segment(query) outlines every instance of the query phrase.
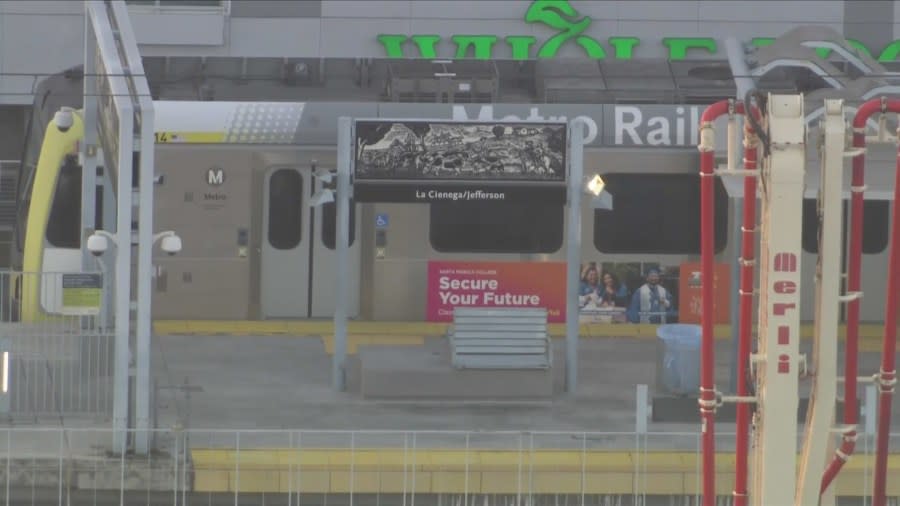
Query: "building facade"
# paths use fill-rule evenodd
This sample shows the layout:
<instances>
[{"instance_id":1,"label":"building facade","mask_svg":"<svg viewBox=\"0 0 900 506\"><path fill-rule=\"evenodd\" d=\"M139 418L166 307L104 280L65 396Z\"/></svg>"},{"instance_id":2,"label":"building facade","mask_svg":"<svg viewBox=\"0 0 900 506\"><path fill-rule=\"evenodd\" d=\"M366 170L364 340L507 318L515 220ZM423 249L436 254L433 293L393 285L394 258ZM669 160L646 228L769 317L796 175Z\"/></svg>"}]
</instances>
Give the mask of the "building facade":
<instances>
[{"instance_id":1,"label":"building facade","mask_svg":"<svg viewBox=\"0 0 900 506\"><path fill-rule=\"evenodd\" d=\"M252 99L348 101L475 102L560 102L571 103L638 102L707 102L721 94L703 88L721 87L709 73L698 80L690 74L701 61L725 61L724 37L734 36L751 46L763 45L801 23L831 27L889 67L900 55L900 10L894 1L787 1L774 4L768 1L668 1L392 0L388 1L312 0L280 1L196 0L134 0L128 2L146 68L158 99ZM83 63L84 31L83 5L79 2L0 0L0 118L5 140L0 143L0 159L14 158L21 143L13 126L24 122L23 106L31 105L36 84L41 78ZM468 93L458 93L459 84L433 78L434 69L385 65L385 59L418 58L458 60L451 72L473 78ZM617 70L617 63L666 59L666 64ZM427 83L395 83L392 78L427 73ZM459 57L477 60L494 59L494 65L459 66ZM554 62L569 61L565 68L554 68ZM598 71L596 60L609 67ZM453 87L456 96L441 91Z\"/></svg>"},{"instance_id":2,"label":"building facade","mask_svg":"<svg viewBox=\"0 0 900 506\"><path fill-rule=\"evenodd\" d=\"M389 1L309 0L288 1L144 0L129 2L141 52L148 58L168 58L170 70L185 58L204 58L204 69L211 74L243 76L265 74L266 59L285 60L300 80L311 76L318 81L336 80L340 66L330 73L327 60L383 59L389 57L531 59L649 59L693 60L724 59L723 39L730 35L759 46L800 24L825 25L858 42L880 61L894 61L900 53L900 11L894 1L784 1L775 5L767 1L581 1L546 2L523 0L393 0ZM83 61L83 6L77 1L31 1L0 1L0 105L29 105L35 78L73 66Z\"/></svg>"}]
</instances>

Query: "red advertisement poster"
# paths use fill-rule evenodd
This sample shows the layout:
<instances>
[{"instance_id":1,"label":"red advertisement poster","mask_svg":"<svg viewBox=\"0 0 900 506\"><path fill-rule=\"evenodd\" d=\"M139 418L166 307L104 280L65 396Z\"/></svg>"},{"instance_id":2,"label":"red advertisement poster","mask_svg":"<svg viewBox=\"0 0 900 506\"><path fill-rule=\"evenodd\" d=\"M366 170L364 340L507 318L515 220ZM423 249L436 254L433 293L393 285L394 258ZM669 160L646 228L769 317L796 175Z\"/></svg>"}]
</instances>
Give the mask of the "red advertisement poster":
<instances>
[{"instance_id":1,"label":"red advertisement poster","mask_svg":"<svg viewBox=\"0 0 900 506\"><path fill-rule=\"evenodd\" d=\"M564 262L485 262L429 261L428 266L427 321L452 322L453 307L545 307L548 311L548 321L552 323L565 322L566 287L566 267Z\"/></svg>"},{"instance_id":2,"label":"red advertisement poster","mask_svg":"<svg viewBox=\"0 0 900 506\"><path fill-rule=\"evenodd\" d=\"M699 263L682 263L681 267L679 292L681 300L679 311L679 323L700 323L701 319L702 288L701 267ZM730 317L730 308L729 304L731 292L730 287L730 268L728 264L715 264L714 269L714 323L719 324L729 323Z\"/></svg>"}]
</instances>

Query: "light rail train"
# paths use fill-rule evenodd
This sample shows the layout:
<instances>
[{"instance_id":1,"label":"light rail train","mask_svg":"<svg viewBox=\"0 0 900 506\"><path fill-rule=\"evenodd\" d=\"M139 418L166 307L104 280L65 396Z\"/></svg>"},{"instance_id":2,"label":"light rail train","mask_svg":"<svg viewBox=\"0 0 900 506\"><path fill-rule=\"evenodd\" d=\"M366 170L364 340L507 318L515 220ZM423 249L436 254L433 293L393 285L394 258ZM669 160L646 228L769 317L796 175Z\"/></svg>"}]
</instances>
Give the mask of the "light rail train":
<instances>
[{"instance_id":1,"label":"light rail train","mask_svg":"<svg viewBox=\"0 0 900 506\"><path fill-rule=\"evenodd\" d=\"M334 313L336 269L347 269L354 285L349 317L364 320L419 321L426 319L427 262L433 260L542 262L565 260L565 204L534 202L445 202L426 204L352 203L350 264L335 264L335 204L311 207L308 200L323 185L315 176L315 167L335 168L338 116L370 118L384 116L389 106L404 106L403 118L434 118L434 104L391 104L352 102L198 102L156 101L155 229L176 231L183 239L183 250L174 256L154 253L153 312L154 319L237 320L330 318ZM607 145L585 147L584 168L586 178L601 173L616 201L613 210L593 210L587 202L582 209L583 262L636 264L639 273L649 265L674 266L699 260L699 157L696 147L627 147ZM81 107L81 80L76 72L49 77L39 86L24 149L17 191L17 219L12 256L12 275L4 304L6 318L29 320L54 311L54 302L42 294L46 283L26 282L32 274L81 271L81 171L76 150L84 130L80 118L64 133L51 120L60 106ZM882 321L890 202L873 200L866 202L862 290L875 296L862 299L862 322ZM803 293L802 320L812 321L817 234L815 189L809 188L804 208L803 277L810 281ZM728 263L735 252L732 214L736 208L721 181L717 182L716 261ZM114 186L97 187L96 228L114 227ZM242 118L257 131L258 137L227 130ZM870 173L882 162L869 156ZM643 279L633 278L627 288L633 291ZM886 150L885 164L890 165L892 150Z\"/></svg>"}]
</instances>

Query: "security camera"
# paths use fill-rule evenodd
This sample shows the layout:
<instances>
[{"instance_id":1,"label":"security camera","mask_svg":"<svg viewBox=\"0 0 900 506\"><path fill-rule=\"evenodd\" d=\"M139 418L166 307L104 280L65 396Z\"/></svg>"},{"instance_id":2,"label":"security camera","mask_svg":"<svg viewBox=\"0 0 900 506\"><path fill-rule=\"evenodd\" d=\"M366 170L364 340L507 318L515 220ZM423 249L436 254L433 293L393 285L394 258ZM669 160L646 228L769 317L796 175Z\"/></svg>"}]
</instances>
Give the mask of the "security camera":
<instances>
[{"instance_id":1,"label":"security camera","mask_svg":"<svg viewBox=\"0 0 900 506\"><path fill-rule=\"evenodd\" d=\"M54 114L54 123L61 132L67 132L72 126L74 122L74 109L71 107L61 107L61 109Z\"/></svg>"},{"instance_id":2,"label":"security camera","mask_svg":"<svg viewBox=\"0 0 900 506\"><path fill-rule=\"evenodd\" d=\"M97 234L93 234L87 238L87 248L94 256L98 257L102 255L108 248L108 242L107 238L101 235Z\"/></svg>"},{"instance_id":3,"label":"security camera","mask_svg":"<svg viewBox=\"0 0 900 506\"><path fill-rule=\"evenodd\" d=\"M168 254L172 256L181 251L182 247L182 242L180 237L176 235L162 237L161 245L161 249Z\"/></svg>"}]
</instances>

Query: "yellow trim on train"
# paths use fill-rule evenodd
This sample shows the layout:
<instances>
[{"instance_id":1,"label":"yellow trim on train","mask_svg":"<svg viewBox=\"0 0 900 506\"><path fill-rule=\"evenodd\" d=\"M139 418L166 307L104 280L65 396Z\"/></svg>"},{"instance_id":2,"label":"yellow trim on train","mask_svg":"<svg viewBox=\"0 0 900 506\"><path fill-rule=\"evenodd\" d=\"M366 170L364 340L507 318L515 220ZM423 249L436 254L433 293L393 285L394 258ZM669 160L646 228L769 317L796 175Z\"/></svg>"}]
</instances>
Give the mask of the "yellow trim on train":
<instances>
[{"instance_id":1,"label":"yellow trim on train","mask_svg":"<svg viewBox=\"0 0 900 506\"><path fill-rule=\"evenodd\" d=\"M44 250L44 244L49 216L60 170L66 155L77 150L77 142L83 137L83 122L79 111L73 115L73 124L66 132L61 132L51 120L46 129L33 179L23 252L23 263L21 273L42 273ZM43 316L40 307L40 294L39 285L42 277L35 274L19 274L13 278L21 278L20 320L24 322L36 321ZM13 279L11 287L14 291L17 279Z\"/></svg>"},{"instance_id":2,"label":"yellow trim on train","mask_svg":"<svg viewBox=\"0 0 900 506\"><path fill-rule=\"evenodd\" d=\"M174 144L193 143L208 144L223 143L226 137L224 132L190 132L168 131L155 131L155 144Z\"/></svg>"},{"instance_id":3,"label":"yellow trim on train","mask_svg":"<svg viewBox=\"0 0 900 506\"><path fill-rule=\"evenodd\" d=\"M572 450L554 449L528 451L487 449L457 450L453 449L403 450L401 440L398 448L316 449L277 448L259 449L195 449L191 451L194 476L194 491L200 492L295 493L300 490L304 493L362 494L415 492L421 494L514 494L518 492L540 494L631 494L642 491L649 495L692 495L700 492L699 453L666 451L641 453L625 451ZM874 456L854 456L845 466L836 480L836 495L858 497L870 493ZM733 487L734 453L718 453L716 461L716 486L718 495L730 495ZM900 495L900 454L891 454L888 461L887 496Z\"/></svg>"},{"instance_id":4,"label":"yellow trim on train","mask_svg":"<svg viewBox=\"0 0 900 506\"><path fill-rule=\"evenodd\" d=\"M328 353L332 348L333 322L329 320L284 320L252 321L236 320L232 321L196 320L158 320L153 323L156 335L176 335L269 336L275 335L294 336L322 336ZM423 322L370 321L348 321L348 353L354 353L358 345L422 345L426 336L441 336L447 333L448 323ZM610 324L596 323L580 325L580 335L585 338L655 338L658 325L646 324ZM880 351L884 326L876 324L861 324L860 329L860 351ZM730 325L715 325L715 337L719 340L730 340ZM565 336L565 326L561 324L549 324L549 333L559 339ZM808 340L813 336L814 324L801 324L801 337ZM843 341L846 335L846 327L842 325L838 329L839 339Z\"/></svg>"}]
</instances>

